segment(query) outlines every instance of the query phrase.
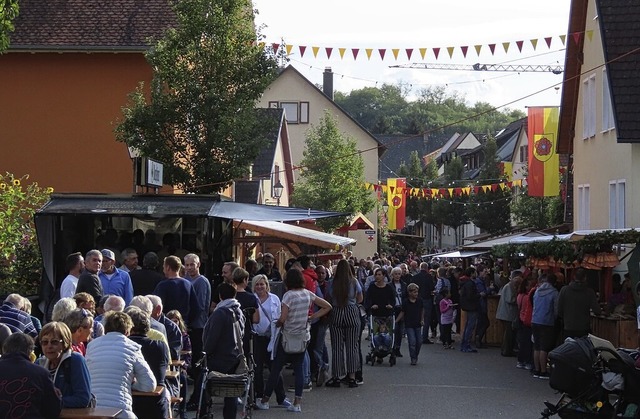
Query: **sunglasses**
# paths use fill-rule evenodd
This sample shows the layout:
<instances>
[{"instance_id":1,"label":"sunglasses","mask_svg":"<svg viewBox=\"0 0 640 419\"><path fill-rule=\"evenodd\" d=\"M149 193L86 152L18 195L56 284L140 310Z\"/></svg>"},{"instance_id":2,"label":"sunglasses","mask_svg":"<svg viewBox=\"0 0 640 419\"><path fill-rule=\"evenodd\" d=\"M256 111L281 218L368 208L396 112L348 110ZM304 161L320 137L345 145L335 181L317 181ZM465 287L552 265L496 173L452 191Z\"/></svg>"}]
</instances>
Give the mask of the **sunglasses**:
<instances>
[{"instance_id":1,"label":"sunglasses","mask_svg":"<svg viewBox=\"0 0 640 419\"><path fill-rule=\"evenodd\" d=\"M55 339L51 340L43 340L39 343L41 343L41 346L48 346L49 344L54 345L58 345L63 343L63 340L58 339Z\"/></svg>"}]
</instances>

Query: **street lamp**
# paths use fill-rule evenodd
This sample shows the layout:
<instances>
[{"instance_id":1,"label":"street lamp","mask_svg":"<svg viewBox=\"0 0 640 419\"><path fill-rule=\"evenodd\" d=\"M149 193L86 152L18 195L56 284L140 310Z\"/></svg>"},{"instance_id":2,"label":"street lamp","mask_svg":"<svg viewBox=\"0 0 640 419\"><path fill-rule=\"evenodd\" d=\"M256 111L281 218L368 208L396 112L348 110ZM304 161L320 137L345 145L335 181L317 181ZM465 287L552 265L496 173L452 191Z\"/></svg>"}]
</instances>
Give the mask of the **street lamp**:
<instances>
[{"instance_id":1,"label":"street lamp","mask_svg":"<svg viewBox=\"0 0 640 419\"><path fill-rule=\"evenodd\" d=\"M387 200L385 199L384 199L382 204L382 208L385 214L387 214L388 213L389 205Z\"/></svg>"},{"instance_id":2,"label":"street lamp","mask_svg":"<svg viewBox=\"0 0 640 419\"><path fill-rule=\"evenodd\" d=\"M280 199L282 195L284 188L284 187L280 181L279 179L278 181L273 187L273 197L276 198L277 202L277 206L281 205L280 204Z\"/></svg>"}]
</instances>

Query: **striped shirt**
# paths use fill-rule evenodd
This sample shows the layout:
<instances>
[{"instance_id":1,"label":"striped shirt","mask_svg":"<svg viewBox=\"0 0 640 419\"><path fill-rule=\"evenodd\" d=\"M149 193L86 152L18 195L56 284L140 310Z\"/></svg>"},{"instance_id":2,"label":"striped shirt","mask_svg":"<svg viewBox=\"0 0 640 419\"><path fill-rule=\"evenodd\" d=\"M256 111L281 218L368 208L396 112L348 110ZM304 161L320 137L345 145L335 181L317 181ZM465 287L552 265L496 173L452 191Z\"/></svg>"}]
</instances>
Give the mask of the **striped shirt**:
<instances>
[{"instance_id":1,"label":"striped shirt","mask_svg":"<svg viewBox=\"0 0 640 419\"><path fill-rule=\"evenodd\" d=\"M4 302L0 308L0 322L8 326L13 333L20 332L27 334L34 338L37 337L37 332L33 324L29 315L15 308L13 304L9 302Z\"/></svg>"},{"instance_id":2,"label":"striped shirt","mask_svg":"<svg viewBox=\"0 0 640 419\"><path fill-rule=\"evenodd\" d=\"M309 308L316 297L316 295L306 289L289 290L283 295L282 304L288 306L289 312L283 327L287 332L301 332L307 329L308 315Z\"/></svg>"}]
</instances>

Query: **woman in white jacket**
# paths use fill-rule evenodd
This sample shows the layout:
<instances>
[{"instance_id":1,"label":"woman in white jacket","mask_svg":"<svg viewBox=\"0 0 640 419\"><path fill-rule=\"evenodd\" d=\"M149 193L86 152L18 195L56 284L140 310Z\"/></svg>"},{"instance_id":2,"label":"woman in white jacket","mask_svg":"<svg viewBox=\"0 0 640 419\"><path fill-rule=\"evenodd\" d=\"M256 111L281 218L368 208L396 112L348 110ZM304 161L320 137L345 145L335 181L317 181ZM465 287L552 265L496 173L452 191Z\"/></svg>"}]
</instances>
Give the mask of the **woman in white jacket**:
<instances>
[{"instance_id":1,"label":"woman in white jacket","mask_svg":"<svg viewBox=\"0 0 640 419\"><path fill-rule=\"evenodd\" d=\"M275 322L280 318L281 312L281 302L278 296L270 292L270 286L266 275L258 274L252 280L252 291L259 299L260 322L252 326L255 332L253 349L254 355L254 360L256 364L254 383L256 397L261 399L264 394L264 364L270 365L269 360L274 358L273 353L273 349L277 335ZM286 397L284 384L281 376L274 390L278 404L283 407L289 407L291 403Z\"/></svg>"},{"instance_id":2,"label":"woman in white jacket","mask_svg":"<svg viewBox=\"0 0 640 419\"><path fill-rule=\"evenodd\" d=\"M117 417L135 419L136 415L132 412L132 390L147 392L153 391L157 384L154 376L141 351L141 346L127 337L133 325L131 318L123 312L110 312L104 317L105 335L90 342L87 349L86 359L91 378L91 387L96 399L97 406L115 407L122 409L122 413Z\"/></svg>"}]
</instances>

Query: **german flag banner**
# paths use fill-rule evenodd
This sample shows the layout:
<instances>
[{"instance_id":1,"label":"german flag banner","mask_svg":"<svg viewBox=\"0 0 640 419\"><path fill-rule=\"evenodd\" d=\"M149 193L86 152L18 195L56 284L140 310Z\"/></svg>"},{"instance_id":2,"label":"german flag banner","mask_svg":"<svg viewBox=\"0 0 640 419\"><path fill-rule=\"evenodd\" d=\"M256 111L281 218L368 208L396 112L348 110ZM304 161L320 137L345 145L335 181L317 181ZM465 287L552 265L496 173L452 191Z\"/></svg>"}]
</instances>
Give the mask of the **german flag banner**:
<instances>
[{"instance_id":1,"label":"german flag banner","mask_svg":"<svg viewBox=\"0 0 640 419\"><path fill-rule=\"evenodd\" d=\"M391 230L401 230L405 225L405 216L406 202L405 198L406 180L405 178L387 178L387 200L389 208L387 213L388 229Z\"/></svg>"},{"instance_id":2,"label":"german flag banner","mask_svg":"<svg viewBox=\"0 0 640 419\"><path fill-rule=\"evenodd\" d=\"M529 107L528 112L528 195L533 196L558 196L560 192L559 161L559 157L556 151L559 116L559 107Z\"/></svg>"}]
</instances>

